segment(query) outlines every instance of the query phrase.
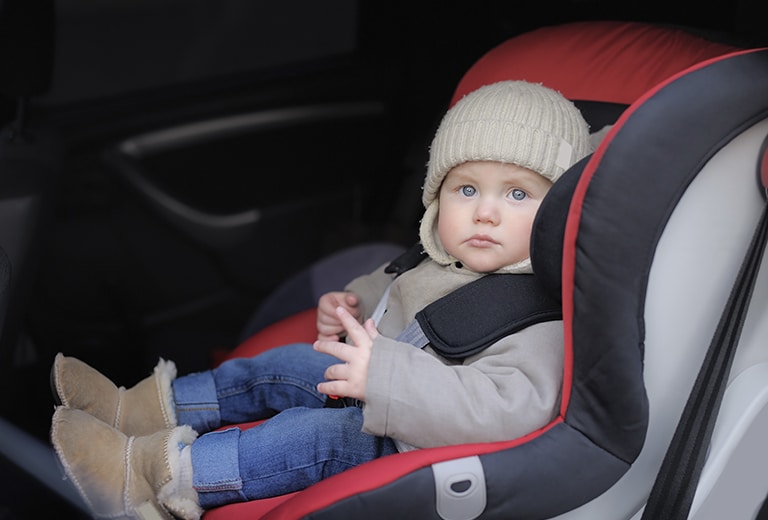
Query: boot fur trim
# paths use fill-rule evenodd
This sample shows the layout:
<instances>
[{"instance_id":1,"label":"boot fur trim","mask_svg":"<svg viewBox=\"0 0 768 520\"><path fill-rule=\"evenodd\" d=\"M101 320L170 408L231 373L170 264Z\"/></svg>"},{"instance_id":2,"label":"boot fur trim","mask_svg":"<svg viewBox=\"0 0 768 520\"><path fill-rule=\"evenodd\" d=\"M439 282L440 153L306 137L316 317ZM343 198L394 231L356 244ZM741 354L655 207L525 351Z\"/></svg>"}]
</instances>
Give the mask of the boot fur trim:
<instances>
[{"instance_id":1,"label":"boot fur trim","mask_svg":"<svg viewBox=\"0 0 768 520\"><path fill-rule=\"evenodd\" d=\"M197 433L187 424L174 429L167 440L165 451L172 478L159 489L157 497L158 501L177 517L186 520L199 520L203 514L203 510L199 505L198 495L194 488L183 484L178 476L182 473L181 463L181 448L186 445L190 445L197 438ZM188 469L191 474L191 468Z\"/></svg>"},{"instance_id":2,"label":"boot fur trim","mask_svg":"<svg viewBox=\"0 0 768 520\"><path fill-rule=\"evenodd\" d=\"M165 423L169 427L177 426L177 418L174 412L173 397L171 385L172 381L177 377L177 369L174 362L165 360L160 358L158 363L154 370L158 398Z\"/></svg>"}]
</instances>

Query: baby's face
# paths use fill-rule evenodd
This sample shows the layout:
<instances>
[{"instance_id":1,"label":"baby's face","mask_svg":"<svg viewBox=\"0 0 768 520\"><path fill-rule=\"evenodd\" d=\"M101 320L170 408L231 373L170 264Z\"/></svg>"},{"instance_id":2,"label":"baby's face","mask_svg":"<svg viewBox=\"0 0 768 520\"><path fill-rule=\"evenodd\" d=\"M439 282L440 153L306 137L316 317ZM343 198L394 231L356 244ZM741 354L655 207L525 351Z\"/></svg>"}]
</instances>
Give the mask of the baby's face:
<instances>
[{"instance_id":1,"label":"baby's face","mask_svg":"<svg viewBox=\"0 0 768 520\"><path fill-rule=\"evenodd\" d=\"M538 208L552 184L549 180L533 171L516 165L485 161L476 161L462 164L450 170L443 182L439 195L438 236L445 250L472 271L483 273L492 272L528 258L532 226Z\"/></svg>"}]
</instances>

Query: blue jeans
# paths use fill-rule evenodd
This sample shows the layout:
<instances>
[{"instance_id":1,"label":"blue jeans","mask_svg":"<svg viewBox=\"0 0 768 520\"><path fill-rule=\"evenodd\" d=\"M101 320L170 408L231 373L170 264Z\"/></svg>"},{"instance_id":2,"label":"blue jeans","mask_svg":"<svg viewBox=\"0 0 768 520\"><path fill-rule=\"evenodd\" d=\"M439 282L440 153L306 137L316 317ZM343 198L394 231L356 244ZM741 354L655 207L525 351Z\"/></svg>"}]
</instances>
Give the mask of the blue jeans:
<instances>
[{"instance_id":1,"label":"blue jeans","mask_svg":"<svg viewBox=\"0 0 768 520\"><path fill-rule=\"evenodd\" d=\"M269 350L255 357L229 360L214 369L177 378L172 384L176 412L179 424L186 424L202 434L191 446L194 486L198 493L201 507L207 509L229 503L271 497L303 489L325 478L370 460L397 452L394 442L388 438L362 433L362 411L359 407L323 408L326 396L316 390L316 384L324 380L325 368L340 361L334 357L314 351L310 344L293 344ZM240 431L237 427L213 432L222 425L252 421L271 418L256 427Z\"/></svg>"}]
</instances>

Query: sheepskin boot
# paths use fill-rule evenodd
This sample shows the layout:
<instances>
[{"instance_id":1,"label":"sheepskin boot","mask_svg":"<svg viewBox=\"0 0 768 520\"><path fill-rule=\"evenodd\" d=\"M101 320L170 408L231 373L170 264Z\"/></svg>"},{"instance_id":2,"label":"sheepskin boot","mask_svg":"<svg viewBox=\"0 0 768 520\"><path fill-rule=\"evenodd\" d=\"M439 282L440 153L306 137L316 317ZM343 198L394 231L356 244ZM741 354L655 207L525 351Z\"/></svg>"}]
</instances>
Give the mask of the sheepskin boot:
<instances>
[{"instance_id":1,"label":"sheepskin boot","mask_svg":"<svg viewBox=\"0 0 768 520\"><path fill-rule=\"evenodd\" d=\"M128 435L140 436L178 425L172 402L171 382L176 378L176 367L173 362L160 359L152 374L128 390L123 387L118 387L102 374L87 364L73 357L66 357L60 353L56 355L50 376L53 395L56 404L85 411Z\"/></svg>"},{"instance_id":2,"label":"sheepskin boot","mask_svg":"<svg viewBox=\"0 0 768 520\"><path fill-rule=\"evenodd\" d=\"M52 419L51 440L67 478L73 483L95 518L124 519L170 519L199 520L203 512L199 505L198 496L192 485L191 457L182 457L183 449L187 450L198 434L187 425L160 431L148 436L134 437L125 434L81 410L57 406Z\"/></svg>"}]
</instances>

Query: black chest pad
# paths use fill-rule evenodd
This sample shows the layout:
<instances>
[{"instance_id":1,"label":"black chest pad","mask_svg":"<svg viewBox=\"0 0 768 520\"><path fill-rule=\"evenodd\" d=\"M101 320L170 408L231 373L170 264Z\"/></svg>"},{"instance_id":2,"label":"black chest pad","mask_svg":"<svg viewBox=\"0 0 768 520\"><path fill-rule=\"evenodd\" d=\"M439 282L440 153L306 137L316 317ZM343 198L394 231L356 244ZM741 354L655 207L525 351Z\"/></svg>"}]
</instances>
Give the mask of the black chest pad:
<instances>
[{"instance_id":1,"label":"black chest pad","mask_svg":"<svg viewBox=\"0 0 768 520\"><path fill-rule=\"evenodd\" d=\"M430 304L416 314L416 319L433 349L448 359L462 359L480 352L500 339L536 323L562 319L561 303L548 294L533 274L489 274L452 292Z\"/></svg>"}]
</instances>

